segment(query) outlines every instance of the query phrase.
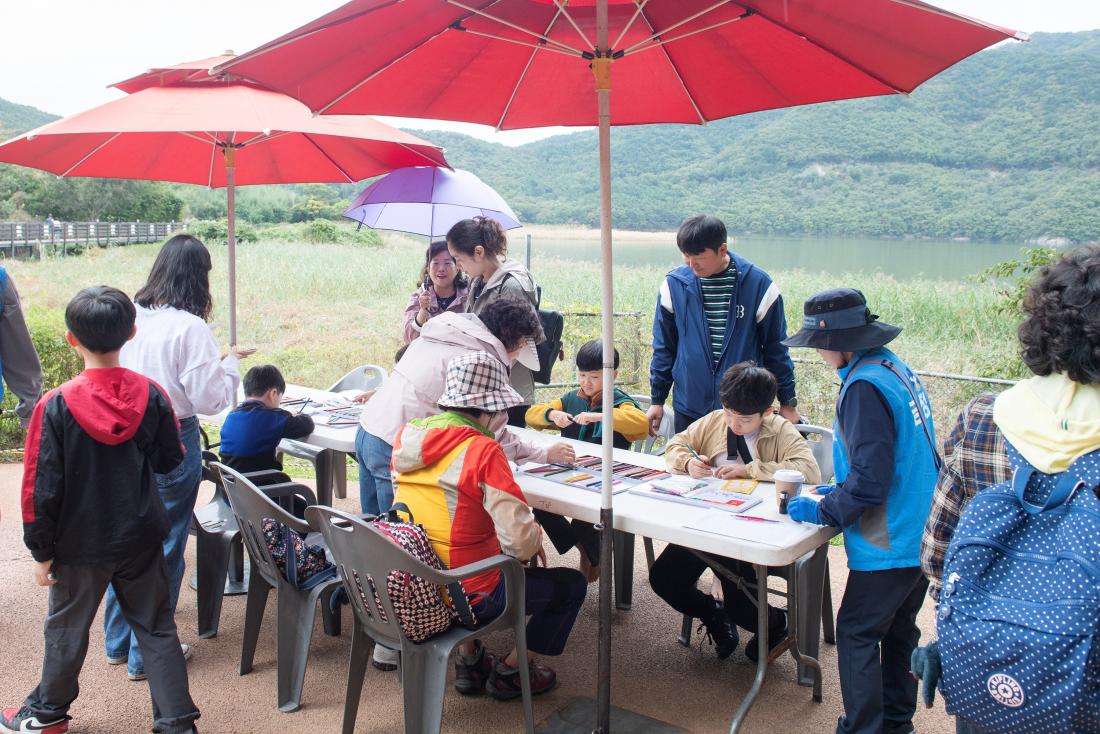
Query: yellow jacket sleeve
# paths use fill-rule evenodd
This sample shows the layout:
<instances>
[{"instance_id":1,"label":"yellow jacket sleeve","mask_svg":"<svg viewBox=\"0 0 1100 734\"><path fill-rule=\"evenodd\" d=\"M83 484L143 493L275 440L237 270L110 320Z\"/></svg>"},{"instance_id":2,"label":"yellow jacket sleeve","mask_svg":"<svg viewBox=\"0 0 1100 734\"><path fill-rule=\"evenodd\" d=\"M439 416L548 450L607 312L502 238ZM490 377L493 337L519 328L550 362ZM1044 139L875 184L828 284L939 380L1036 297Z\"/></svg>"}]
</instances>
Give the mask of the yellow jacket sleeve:
<instances>
[{"instance_id":1,"label":"yellow jacket sleeve","mask_svg":"<svg viewBox=\"0 0 1100 734\"><path fill-rule=\"evenodd\" d=\"M539 430L558 427L546 419L546 414L551 410L562 410L562 402L559 397L551 402L533 405L529 408L525 415L525 421L528 426Z\"/></svg>"},{"instance_id":2,"label":"yellow jacket sleeve","mask_svg":"<svg viewBox=\"0 0 1100 734\"><path fill-rule=\"evenodd\" d=\"M647 438L649 434L649 423L645 413L632 402L625 402L613 409L613 416L614 432L619 433L629 441L633 442Z\"/></svg>"}]
</instances>

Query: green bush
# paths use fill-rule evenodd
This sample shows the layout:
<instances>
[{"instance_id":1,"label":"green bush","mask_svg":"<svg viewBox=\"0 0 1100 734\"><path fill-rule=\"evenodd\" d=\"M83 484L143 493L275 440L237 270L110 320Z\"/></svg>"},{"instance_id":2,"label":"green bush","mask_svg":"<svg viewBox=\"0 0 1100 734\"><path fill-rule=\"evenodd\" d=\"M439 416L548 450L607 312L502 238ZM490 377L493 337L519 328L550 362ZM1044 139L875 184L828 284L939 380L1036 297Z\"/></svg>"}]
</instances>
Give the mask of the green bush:
<instances>
[{"instance_id":1,"label":"green bush","mask_svg":"<svg viewBox=\"0 0 1100 734\"><path fill-rule=\"evenodd\" d=\"M226 244L228 240L228 222L224 219L219 220L202 220L193 222L188 225L187 233L201 240L206 244ZM236 240L238 244L248 244L257 242L259 238L256 229L246 222L240 220L236 221Z\"/></svg>"},{"instance_id":2,"label":"green bush","mask_svg":"<svg viewBox=\"0 0 1100 734\"><path fill-rule=\"evenodd\" d=\"M83 362L79 355L65 340L66 331L62 312L31 309L25 315L32 340L42 365L43 375L43 393L60 385L73 377L83 369ZM14 394L6 388L2 405L3 411L0 415L0 451L21 448L23 444L23 432L14 411L17 403Z\"/></svg>"},{"instance_id":3,"label":"green bush","mask_svg":"<svg viewBox=\"0 0 1100 734\"><path fill-rule=\"evenodd\" d=\"M335 223L327 220L317 219L311 221L306 225L305 234L307 241L315 243L335 243L339 241L339 232Z\"/></svg>"}]
</instances>

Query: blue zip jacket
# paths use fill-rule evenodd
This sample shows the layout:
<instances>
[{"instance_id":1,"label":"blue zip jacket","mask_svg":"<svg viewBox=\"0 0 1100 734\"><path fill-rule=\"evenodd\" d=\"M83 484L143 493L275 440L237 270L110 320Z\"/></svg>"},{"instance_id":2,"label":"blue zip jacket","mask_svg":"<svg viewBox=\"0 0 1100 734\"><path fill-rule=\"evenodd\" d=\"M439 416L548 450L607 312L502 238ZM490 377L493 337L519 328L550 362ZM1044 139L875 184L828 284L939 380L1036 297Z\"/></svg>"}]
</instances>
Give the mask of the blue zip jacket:
<instances>
[{"instance_id":1,"label":"blue zip jacket","mask_svg":"<svg viewBox=\"0 0 1100 734\"><path fill-rule=\"evenodd\" d=\"M738 362L750 360L770 370L778 381L778 399L785 404L795 397L794 371L787 347L780 343L788 336L782 297L777 286L766 272L731 252L730 256L737 274L730 305L730 313L720 362L714 364L705 318L701 282L688 265L683 265L669 272L661 286L653 326L653 358L651 364L651 396L654 405L664 405L674 384L673 407L676 412L697 418L721 408L718 386L725 371Z\"/></svg>"},{"instance_id":2,"label":"blue zip jacket","mask_svg":"<svg viewBox=\"0 0 1100 734\"><path fill-rule=\"evenodd\" d=\"M277 455L278 446L283 438L293 439L304 438L314 431L314 422L311 416L304 414L293 414L283 409L274 409L255 399L246 399L228 414L221 428L219 453L222 463L242 473L266 470L282 470L282 464Z\"/></svg>"},{"instance_id":3,"label":"blue zip jacket","mask_svg":"<svg viewBox=\"0 0 1100 734\"><path fill-rule=\"evenodd\" d=\"M921 382L898 356L886 349L879 348L854 354L849 365L837 371L843 383L838 404L833 455L838 489L823 497L818 508L823 522L843 529L849 568L856 571L870 571L919 566L921 540L938 475L933 450L935 438L931 407ZM907 378L909 387L891 370L870 360L888 361ZM931 434L931 442L925 432L925 422Z\"/></svg>"}]
</instances>

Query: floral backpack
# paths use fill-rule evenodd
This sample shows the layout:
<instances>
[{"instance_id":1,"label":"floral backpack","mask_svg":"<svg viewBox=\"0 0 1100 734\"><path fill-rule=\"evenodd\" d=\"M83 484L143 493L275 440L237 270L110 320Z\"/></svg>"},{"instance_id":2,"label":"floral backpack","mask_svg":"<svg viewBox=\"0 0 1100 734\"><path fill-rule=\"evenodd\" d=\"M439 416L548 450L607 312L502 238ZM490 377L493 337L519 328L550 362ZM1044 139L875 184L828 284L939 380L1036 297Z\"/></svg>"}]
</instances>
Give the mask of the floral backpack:
<instances>
[{"instance_id":1,"label":"floral backpack","mask_svg":"<svg viewBox=\"0 0 1100 734\"><path fill-rule=\"evenodd\" d=\"M261 527L266 545L277 567L287 581L298 589L309 590L337 576L337 570L334 564L329 562L322 547L307 543L301 534L282 523L270 518L264 518Z\"/></svg>"},{"instance_id":2,"label":"floral backpack","mask_svg":"<svg viewBox=\"0 0 1100 734\"><path fill-rule=\"evenodd\" d=\"M388 573L386 581L387 591L404 635L414 643L422 642L448 629L457 622L470 629L477 628L477 619L464 588L457 582L444 586L429 582L411 573L395 570ZM417 560L435 569L444 570L444 565L432 546L423 526L414 523L407 507L399 504L385 516L380 517L372 523L373 527ZM396 512L403 512L411 519L406 522ZM364 593L361 583L357 578L358 593ZM376 592L371 589L379 606Z\"/></svg>"}]
</instances>

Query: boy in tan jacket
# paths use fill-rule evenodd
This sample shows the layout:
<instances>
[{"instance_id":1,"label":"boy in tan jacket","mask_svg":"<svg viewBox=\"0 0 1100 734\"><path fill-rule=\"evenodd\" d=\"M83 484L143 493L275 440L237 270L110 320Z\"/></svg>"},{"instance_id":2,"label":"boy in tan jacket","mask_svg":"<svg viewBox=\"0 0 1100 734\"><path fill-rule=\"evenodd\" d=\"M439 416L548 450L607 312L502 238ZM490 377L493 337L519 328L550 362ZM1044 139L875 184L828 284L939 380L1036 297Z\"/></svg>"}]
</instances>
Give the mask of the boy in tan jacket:
<instances>
[{"instance_id":1,"label":"boy in tan jacket","mask_svg":"<svg viewBox=\"0 0 1100 734\"><path fill-rule=\"evenodd\" d=\"M770 481L777 469L794 469L803 473L808 484L820 483L820 471L808 443L791 423L774 413L778 382L769 371L750 362L742 362L729 367L720 384L720 398L724 407L697 420L670 441L664 455L670 471L698 478L714 476L725 479L742 478ZM707 565L690 550L669 544L650 568L650 583L656 593L677 611L698 618L706 627L720 659L728 658L738 646L736 626L757 634L757 615L753 600L729 580L721 578L724 606L697 588L698 579ZM783 640L787 633L786 611L769 606L768 646L773 647ZM718 561L751 584L757 582L751 565L727 557ZM745 648L747 658L755 662L758 648L755 636Z\"/></svg>"}]
</instances>

